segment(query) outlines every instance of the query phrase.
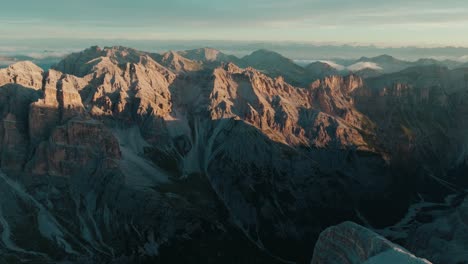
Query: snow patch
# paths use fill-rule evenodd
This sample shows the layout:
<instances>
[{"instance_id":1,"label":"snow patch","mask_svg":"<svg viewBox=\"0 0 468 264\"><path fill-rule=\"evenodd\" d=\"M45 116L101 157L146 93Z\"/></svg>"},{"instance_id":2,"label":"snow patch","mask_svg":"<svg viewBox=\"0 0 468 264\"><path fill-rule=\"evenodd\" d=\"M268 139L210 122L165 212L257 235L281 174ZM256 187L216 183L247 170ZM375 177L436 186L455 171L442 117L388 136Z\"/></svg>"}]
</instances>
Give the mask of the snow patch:
<instances>
[{"instance_id":1,"label":"snow patch","mask_svg":"<svg viewBox=\"0 0 468 264\"><path fill-rule=\"evenodd\" d=\"M401 249L397 248L393 248L383 252L377 255L370 258L362 264L397 264L395 263L402 264L431 264L429 261L415 257L415 256Z\"/></svg>"},{"instance_id":2,"label":"snow patch","mask_svg":"<svg viewBox=\"0 0 468 264\"><path fill-rule=\"evenodd\" d=\"M337 70L342 71L346 69L346 67L337 63L333 62L334 61L324 60L319 60L319 62L325 63Z\"/></svg>"},{"instance_id":3,"label":"snow patch","mask_svg":"<svg viewBox=\"0 0 468 264\"><path fill-rule=\"evenodd\" d=\"M371 62L359 62L349 66L348 67L347 69L351 71L359 71L365 69L382 70L382 66L381 68L377 63Z\"/></svg>"}]
</instances>

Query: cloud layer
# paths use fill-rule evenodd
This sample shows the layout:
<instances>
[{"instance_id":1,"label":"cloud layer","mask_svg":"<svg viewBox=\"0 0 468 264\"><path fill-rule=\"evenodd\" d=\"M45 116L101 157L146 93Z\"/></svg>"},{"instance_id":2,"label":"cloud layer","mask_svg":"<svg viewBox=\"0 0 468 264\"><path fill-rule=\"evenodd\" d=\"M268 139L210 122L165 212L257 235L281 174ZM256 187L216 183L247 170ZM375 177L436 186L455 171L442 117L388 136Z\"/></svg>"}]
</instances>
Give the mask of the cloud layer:
<instances>
[{"instance_id":1,"label":"cloud layer","mask_svg":"<svg viewBox=\"0 0 468 264\"><path fill-rule=\"evenodd\" d=\"M0 33L3 37L12 39L33 38L88 38L165 39L272 40L311 41L334 41L342 43L374 43L394 45L419 44L468 45L468 35L459 33L468 31L468 2L459 0L436 1L432 0L397 0L393 1L371 0L350 1L346 0L245 0L229 1L207 0L178 0L164 1L142 0L99 0L62 1L56 0L19 0L3 3L0 12Z\"/></svg>"}]
</instances>

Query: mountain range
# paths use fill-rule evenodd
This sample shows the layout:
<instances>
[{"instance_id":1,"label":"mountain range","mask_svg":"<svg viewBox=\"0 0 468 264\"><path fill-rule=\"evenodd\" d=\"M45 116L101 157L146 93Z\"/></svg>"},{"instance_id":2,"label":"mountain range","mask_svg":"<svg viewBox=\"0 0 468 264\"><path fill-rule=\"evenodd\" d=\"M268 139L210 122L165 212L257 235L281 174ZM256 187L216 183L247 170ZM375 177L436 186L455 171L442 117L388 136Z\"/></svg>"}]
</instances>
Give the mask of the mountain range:
<instances>
[{"instance_id":1,"label":"mountain range","mask_svg":"<svg viewBox=\"0 0 468 264\"><path fill-rule=\"evenodd\" d=\"M430 58L424 58L413 61L398 59L389 55L383 55L372 57L362 57L358 59L331 58L318 60L292 60L276 52L264 49L260 49L244 56L227 55L213 48L202 48L175 52L169 51L161 54L151 53L155 56L169 56L176 53L182 58L194 61L203 61L205 64L217 62L231 62L243 67L252 67L274 76L283 76L291 83L304 86L308 85L311 81L331 75L348 75L352 73L364 77L373 77L383 74L397 72L410 67L434 65L446 66L451 69L468 67L468 64L462 60L452 60L448 59L438 60ZM53 52L44 51L35 55L6 55L0 56L0 67L5 67L19 61L31 61L42 68L46 70L61 61L67 55L60 55L65 53L54 54Z\"/></svg>"},{"instance_id":2,"label":"mountain range","mask_svg":"<svg viewBox=\"0 0 468 264\"><path fill-rule=\"evenodd\" d=\"M47 56L47 55L36 56L22 55L0 55L0 68L4 68L7 67L12 64L23 61L30 61L34 63L40 67L44 69L48 69L63 59L62 55Z\"/></svg>"},{"instance_id":3,"label":"mountain range","mask_svg":"<svg viewBox=\"0 0 468 264\"><path fill-rule=\"evenodd\" d=\"M315 62L304 67L277 53L262 49L240 58L207 48L158 54L119 46L102 48L94 46L83 51L71 54L45 70L30 61L17 62L0 70L0 188L4 196L0 201L0 259L8 263L312 263L381 263L384 258L402 260L394 263L460 263L468 261L468 255L465 251L468 213L466 193L468 182L468 69L448 61L421 60L416 62L401 61L386 55L349 62Z\"/></svg>"}]
</instances>

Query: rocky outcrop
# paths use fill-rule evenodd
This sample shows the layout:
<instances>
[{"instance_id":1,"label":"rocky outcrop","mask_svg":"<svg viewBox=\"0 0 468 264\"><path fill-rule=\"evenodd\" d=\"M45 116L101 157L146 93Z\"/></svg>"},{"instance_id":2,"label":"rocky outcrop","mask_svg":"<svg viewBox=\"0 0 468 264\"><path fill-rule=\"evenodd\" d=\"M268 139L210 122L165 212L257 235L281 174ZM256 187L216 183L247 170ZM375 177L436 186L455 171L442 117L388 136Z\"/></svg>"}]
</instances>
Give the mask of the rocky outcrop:
<instances>
[{"instance_id":1,"label":"rocky outcrop","mask_svg":"<svg viewBox=\"0 0 468 264\"><path fill-rule=\"evenodd\" d=\"M0 70L0 99L1 103L0 110L2 120L3 120L0 133L1 145L1 160L2 168L15 171L21 170L25 164L28 154L30 141L28 127L28 113L29 105L38 99L40 95L39 90L41 89L43 81L43 70L30 62L20 62Z\"/></svg>"},{"instance_id":2,"label":"rocky outcrop","mask_svg":"<svg viewBox=\"0 0 468 264\"><path fill-rule=\"evenodd\" d=\"M68 177L82 170L89 171L95 169L108 170L117 168L118 161L121 156L119 145L117 139L100 122L92 120L83 120L75 119L67 122L65 125L54 127L49 139L40 143L32 160L29 165L33 174Z\"/></svg>"},{"instance_id":3,"label":"rocky outcrop","mask_svg":"<svg viewBox=\"0 0 468 264\"><path fill-rule=\"evenodd\" d=\"M134 63L138 61L141 55L147 54L134 49L117 46L108 48L101 48L97 46L93 46L81 52L73 53L65 58L56 65L53 68L65 73L71 74L79 77L83 77L92 72L95 66L100 63L103 58L107 58L113 64L120 65L129 62Z\"/></svg>"},{"instance_id":4,"label":"rocky outcrop","mask_svg":"<svg viewBox=\"0 0 468 264\"><path fill-rule=\"evenodd\" d=\"M328 228L321 233L314 250L314 255L311 264L342 264L346 263L355 264L381 264L390 263L413 264L430 264L430 262L416 257L401 247L389 241L375 233L363 227L351 222L346 222L339 225Z\"/></svg>"},{"instance_id":5,"label":"rocky outcrop","mask_svg":"<svg viewBox=\"0 0 468 264\"><path fill-rule=\"evenodd\" d=\"M24 86L25 87L30 87L34 89L38 90L42 88L43 70L31 62L27 61L23 61L25 62L20 62L13 64L8 67L4 69L0 69L0 86L7 84L12 84L12 83Z\"/></svg>"},{"instance_id":6,"label":"rocky outcrop","mask_svg":"<svg viewBox=\"0 0 468 264\"><path fill-rule=\"evenodd\" d=\"M25 170L33 173L42 175L46 174L53 175L69 176L74 173L94 162L96 167L103 167L98 163L107 163L106 159L119 159L120 155L118 145L115 138L100 124L86 118L85 110L79 93L89 82L84 79L53 70L49 70L46 74L38 67L31 63L26 62L12 65L4 71L11 77L10 83L0 88L0 98L2 98L3 128L1 132L2 144L2 168L19 172Z\"/></svg>"},{"instance_id":7,"label":"rocky outcrop","mask_svg":"<svg viewBox=\"0 0 468 264\"><path fill-rule=\"evenodd\" d=\"M90 111L91 115L97 118L104 116L113 116L125 121L129 121L138 117L154 114L157 116L164 116L171 111L171 99L169 90L169 85L175 78L175 74L168 70L152 59L149 54L142 53L129 49L117 47L102 50L97 49L73 55L68 59L72 60L76 56L82 58L90 59L84 64L93 64L93 71L86 71L83 79L88 82L87 88L80 91L84 104ZM66 73L74 74L74 68L68 65L67 58L63 63L58 65L57 69L62 70ZM97 54L93 51L101 50Z\"/></svg>"},{"instance_id":8,"label":"rocky outcrop","mask_svg":"<svg viewBox=\"0 0 468 264\"><path fill-rule=\"evenodd\" d=\"M352 105L352 100L347 94L353 89L362 84L362 80L358 79L355 83L352 76L345 80L341 77L334 77L336 82L332 84L333 88L325 85L321 86L320 82L315 83L311 90L303 89L298 89L285 82L283 78L272 79L251 68L241 69L232 64L228 64L223 68L215 69L213 90L210 95L210 104L209 108L213 119L230 118L234 117L245 121L253 125L262 131L273 140L293 145L304 144L309 144L319 147L344 147L353 145L365 148L366 144L359 132L354 127L362 125L364 118ZM320 96L319 86L322 92L326 89L331 89L340 93L341 97L332 94L325 96ZM330 78L323 81L329 82ZM348 113L342 113L348 109ZM328 107L333 104L334 108Z\"/></svg>"},{"instance_id":9,"label":"rocky outcrop","mask_svg":"<svg viewBox=\"0 0 468 264\"><path fill-rule=\"evenodd\" d=\"M86 85L86 81L74 76L65 75L60 72L53 70L49 70L46 75L43 89L43 98L31 104L29 115L29 135L34 144L47 138L55 127L76 116L84 115L84 108L78 90L80 90Z\"/></svg>"},{"instance_id":10,"label":"rocky outcrop","mask_svg":"<svg viewBox=\"0 0 468 264\"><path fill-rule=\"evenodd\" d=\"M355 90L363 86L363 80L359 77L352 75L346 77L334 76L327 77L322 80L317 80L310 85L310 89L312 90L312 98L318 105L320 110L330 115L338 117L342 119L347 123L362 130L368 130L372 129L372 121L358 111L355 107L353 98L350 94Z\"/></svg>"},{"instance_id":11,"label":"rocky outcrop","mask_svg":"<svg viewBox=\"0 0 468 264\"><path fill-rule=\"evenodd\" d=\"M256 69L264 72L270 76L274 78L279 76L283 76L288 83L299 86L304 86L308 84L311 80L307 76L306 72L304 68L298 65L291 60L275 52L267 50L261 49L263 50L258 50L248 55L243 57L241 62L241 66L246 67L252 67Z\"/></svg>"},{"instance_id":12,"label":"rocky outcrop","mask_svg":"<svg viewBox=\"0 0 468 264\"><path fill-rule=\"evenodd\" d=\"M177 52L182 56L188 59L195 61L201 62L204 64L208 64L208 66L213 65L217 65L220 63L227 63L231 62L237 64L240 62L240 59L232 55L225 54L218 50L211 48L201 48L199 49L189 50Z\"/></svg>"},{"instance_id":13,"label":"rocky outcrop","mask_svg":"<svg viewBox=\"0 0 468 264\"><path fill-rule=\"evenodd\" d=\"M161 60L161 64L177 73L187 72L198 71L196 70L201 70L203 67L202 63L198 63L195 61L186 58L173 51L169 51L169 52L162 54Z\"/></svg>"},{"instance_id":14,"label":"rocky outcrop","mask_svg":"<svg viewBox=\"0 0 468 264\"><path fill-rule=\"evenodd\" d=\"M322 79L328 76L342 75L341 69L334 68L334 67L327 63L326 62L316 61L305 66L305 70L311 79Z\"/></svg>"},{"instance_id":15,"label":"rocky outcrop","mask_svg":"<svg viewBox=\"0 0 468 264\"><path fill-rule=\"evenodd\" d=\"M0 117L2 121L0 128L0 141L1 145L0 152L1 167L4 169L10 169L15 171L20 170L24 165L27 159L30 141L29 135L28 120L29 105L39 99L40 93L34 89L15 84L9 84L0 87Z\"/></svg>"}]
</instances>

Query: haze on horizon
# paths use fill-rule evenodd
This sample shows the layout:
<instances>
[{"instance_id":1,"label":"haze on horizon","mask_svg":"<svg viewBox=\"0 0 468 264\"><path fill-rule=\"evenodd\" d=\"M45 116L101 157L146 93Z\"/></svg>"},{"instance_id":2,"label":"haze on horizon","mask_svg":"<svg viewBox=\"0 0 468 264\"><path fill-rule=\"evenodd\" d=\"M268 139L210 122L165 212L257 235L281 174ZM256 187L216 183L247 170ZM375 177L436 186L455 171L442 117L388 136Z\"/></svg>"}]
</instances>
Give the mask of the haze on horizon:
<instances>
[{"instance_id":1,"label":"haze on horizon","mask_svg":"<svg viewBox=\"0 0 468 264\"><path fill-rule=\"evenodd\" d=\"M3 3L0 12L0 33L4 40L51 39L112 39L143 40L223 40L246 41L278 41L367 44L390 46L418 45L423 46L468 46L468 35L460 32L468 32L468 2L463 0L397 0L393 1L371 0L356 1L338 0L255 0L222 1L212 0L189 1L185 0L157 1L149 0L103 0L99 1L89 0L72 1L54 0L18 0Z\"/></svg>"}]
</instances>

